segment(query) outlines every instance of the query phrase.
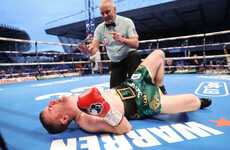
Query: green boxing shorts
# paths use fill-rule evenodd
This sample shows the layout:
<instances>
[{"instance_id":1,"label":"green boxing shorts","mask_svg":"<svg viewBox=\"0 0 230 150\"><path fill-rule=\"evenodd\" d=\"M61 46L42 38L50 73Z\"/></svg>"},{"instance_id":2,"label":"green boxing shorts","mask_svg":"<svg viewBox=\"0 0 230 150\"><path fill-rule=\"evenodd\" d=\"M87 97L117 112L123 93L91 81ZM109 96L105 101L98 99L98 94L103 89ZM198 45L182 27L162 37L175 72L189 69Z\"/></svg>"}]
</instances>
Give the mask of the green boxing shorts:
<instances>
[{"instance_id":1,"label":"green boxing shorts","mask_svg":"<svg viewBox=\"0 0 230 150\"><path fill-rule=\"evenodd\" d=\"M134 73L131 78L132 79L129 79L121 85L117 87L116 88L117 92L120 96L123 102L124 102L125 110L125 116L129 119L139 119L144 117L145 116L152 116L157 114L161 112L161 96L159 90L159 88L153 83L150 75L147 68L143 65L139 65L139 66ZM135 103L134 105L132 104Z\"/></svg>"}]
</instances>

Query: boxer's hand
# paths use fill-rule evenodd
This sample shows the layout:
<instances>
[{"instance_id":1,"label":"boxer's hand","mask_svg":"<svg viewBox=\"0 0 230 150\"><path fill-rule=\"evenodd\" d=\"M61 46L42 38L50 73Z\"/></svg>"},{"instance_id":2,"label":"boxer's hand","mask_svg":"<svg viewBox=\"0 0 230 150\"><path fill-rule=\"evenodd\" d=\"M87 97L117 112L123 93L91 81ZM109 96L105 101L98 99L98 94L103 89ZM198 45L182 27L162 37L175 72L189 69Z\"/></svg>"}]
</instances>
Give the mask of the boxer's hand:
<instances>
[{"instance_id":1,"label":"boxer's hand","mask_svg":"<svg viewBox=\"0 0 230 150\"><path fill-rule=\"evenodd\" d=\"M95 115L100 117L104 117L108 112L110 109L110 105L105 101L104 100L101 96L97 88L92 88L79 95L77 104L79 108L79 109L83 110L81 109L85 110L83 111L91 115Z\"/></svg>"},{"instance_id":2,"label":"boxer's hand","mask_svg":"<svg viewBox=\"0 0 230 150\"><path fill-rule=\"evenodd\" d=\"M118 111L110 106L101 96L97 88L92 88L79 95L77 105L79 108L81 110L91 115L93 115L101 117L110 124L110 125L115 126L119 125L123 118L123 115Z\"/></svg>"}]
</instances>

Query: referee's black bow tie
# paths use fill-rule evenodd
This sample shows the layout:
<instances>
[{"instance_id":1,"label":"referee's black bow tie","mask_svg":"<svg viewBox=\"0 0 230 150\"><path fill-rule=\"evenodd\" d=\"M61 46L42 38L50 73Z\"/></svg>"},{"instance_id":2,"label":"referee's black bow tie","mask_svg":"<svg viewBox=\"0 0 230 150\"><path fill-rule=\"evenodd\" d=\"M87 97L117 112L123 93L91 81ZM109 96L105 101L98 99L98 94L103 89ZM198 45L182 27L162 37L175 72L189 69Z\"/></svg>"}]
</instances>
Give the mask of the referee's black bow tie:
<instances>
[{"instance_id":1,"label":"referee's black bow tie","mask_svg":"<svg viewBox=\"0 0 230 150\"><path fill-rule=\"evenodd\" d=\"M107 28L108 27L112 26L115 27L116 25L114 22L110 24L105 24Z\"/></svg>"}]
</instances>

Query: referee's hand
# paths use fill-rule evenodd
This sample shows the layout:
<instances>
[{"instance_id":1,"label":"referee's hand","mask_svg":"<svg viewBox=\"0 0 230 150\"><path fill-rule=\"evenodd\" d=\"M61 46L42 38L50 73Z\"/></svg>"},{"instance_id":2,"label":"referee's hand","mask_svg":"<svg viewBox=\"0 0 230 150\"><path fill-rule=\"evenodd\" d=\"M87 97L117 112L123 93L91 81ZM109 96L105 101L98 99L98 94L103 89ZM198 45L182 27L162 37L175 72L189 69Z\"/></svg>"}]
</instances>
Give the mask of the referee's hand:
<instances>
[{"instance_id":1,"label":"referee's hand","mask_svg":"<svg viewBox=\"0 0 230 150\"><path fill-rule=\"evenodd\" d=\"M85 55L87 56L91 56L92 54L92 52L94 48L94 46L92 46L88 47L84 42L83 44L81 43L80 42L77 48L79 50Z\"/></svg>"}]
</instances>

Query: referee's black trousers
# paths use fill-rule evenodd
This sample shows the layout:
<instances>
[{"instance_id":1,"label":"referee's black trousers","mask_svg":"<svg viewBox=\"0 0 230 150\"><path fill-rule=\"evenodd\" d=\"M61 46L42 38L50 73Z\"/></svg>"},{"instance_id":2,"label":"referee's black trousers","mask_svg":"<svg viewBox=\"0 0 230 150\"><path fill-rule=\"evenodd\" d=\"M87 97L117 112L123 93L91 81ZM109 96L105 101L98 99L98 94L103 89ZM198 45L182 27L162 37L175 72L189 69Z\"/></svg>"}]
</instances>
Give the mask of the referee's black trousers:
<instances>
[{"instance_id":1,"label":"referee's black trousers","mask_svg":"<svg viewBox=\"0 0 230 150\"><path fill-rule=\"evenodd\" d=\"M110 88L112 88L119 85L123 82L126 81L127 78L131 78L132 75L141 62L141 58L139 54L135 51L132 51L127 54L126 58L119 62L111 62L111 67L110 65L111 71L110 84Z\"/></svg>"}]
</instances>

